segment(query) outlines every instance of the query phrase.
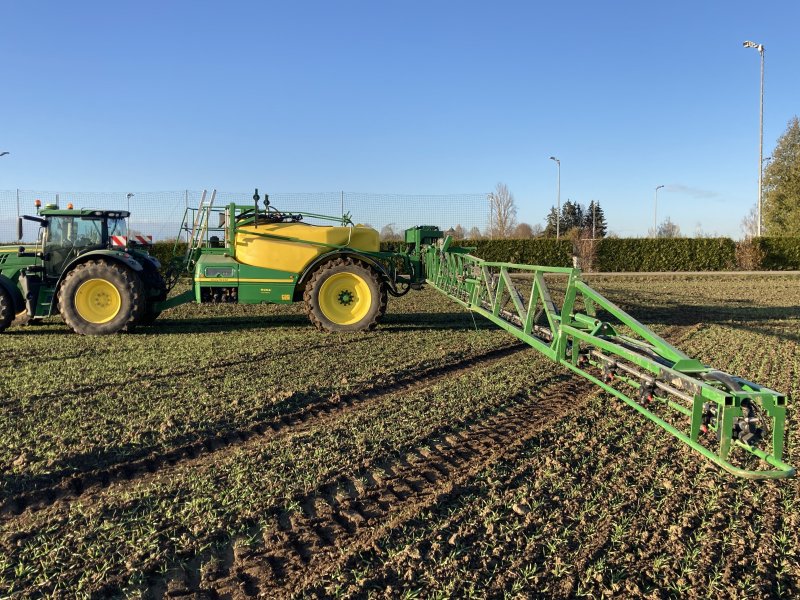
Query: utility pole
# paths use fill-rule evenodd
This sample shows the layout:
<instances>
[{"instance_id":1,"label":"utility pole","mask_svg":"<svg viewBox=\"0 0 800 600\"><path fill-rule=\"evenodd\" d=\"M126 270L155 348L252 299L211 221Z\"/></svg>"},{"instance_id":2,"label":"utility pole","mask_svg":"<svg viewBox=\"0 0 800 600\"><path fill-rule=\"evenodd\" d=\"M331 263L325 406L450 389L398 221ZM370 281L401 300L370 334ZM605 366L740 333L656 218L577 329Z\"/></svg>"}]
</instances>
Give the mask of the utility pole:
<instances>
[{"instance_id":1,"label":"utility pole","mask_svg":"<svg viewBox=\"0 0 800 600\"><path fill-rule=\"evenodd\" d=\"M757 221L757 236L762 236L762 226L763 174L763 120L764 98L764 64L765 48L763 44L758 44L751 41L745 41L742 45L746 48L752 48L757 49L760 55L760 122L759 145L759 163L758 188Z\"/></svg>"},{"instance_id":2,"label":"utility pole","mask_svg":"<svg viewBox=\"0 0 800 600\"><path fill-rule=\"evenodd\" d=\"M664 185L660 185L655 188L654 212L653 238L658 237L657 231L657 206L658 190L665 187Z\"/></svg>"},{"instance_id":3,"label":"utility pole","mask_svg":"<svg viewBox=\"0 0 800 600\"><path fill-rule=\"evenodd\" d=\"M555 161L557 165L558 172L557 195L557 208L556 231L556 239L558 240L560 236L560 177L560 160L552 155L550 159Z\"/></svg>"}]
</instances>

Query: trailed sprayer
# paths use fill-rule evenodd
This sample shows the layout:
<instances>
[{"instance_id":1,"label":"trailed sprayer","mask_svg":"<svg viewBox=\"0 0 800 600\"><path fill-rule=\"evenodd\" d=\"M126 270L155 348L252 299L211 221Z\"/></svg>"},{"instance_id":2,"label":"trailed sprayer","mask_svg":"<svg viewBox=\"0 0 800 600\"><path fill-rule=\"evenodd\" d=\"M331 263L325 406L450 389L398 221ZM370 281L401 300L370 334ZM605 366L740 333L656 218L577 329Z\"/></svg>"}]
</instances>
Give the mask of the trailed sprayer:
<instances>
[{"instance_id":1,"label":"trailed sprayer","mask_svg":"<svg viewBox=\"0 0 800 600\"><path fill-rule=\"evenodd\" d=\"M256 304L301 302L311 322L321 331L361 331L375 328L385 313L388 299L428 285L470 311L479 314L538 351L605 390L709 460L737 476L756 479L792 477L796 471L783 461L786 397L781 393L705 365L680 351L586 284L577 269L490 262L471 255L469 248L455 247L451 238L432 225L406 229L404 251L382 252L376 230L353 223L349 217L278 211L255 191L253 204L214 206L215 194L204 193L199 208L187 210L181 229L188 237L187 249L162 279L158 262L130 238L124 228L125 212L47 208L31 219L41 226L35 247L0 248L0 330L7 328L16 313L31 320L58 313L78 334L112 333L152 322L162 311L186 302ZM166 294L182 271L191 278L191 289L167 299Z\"/></svg>"}]
</instances>

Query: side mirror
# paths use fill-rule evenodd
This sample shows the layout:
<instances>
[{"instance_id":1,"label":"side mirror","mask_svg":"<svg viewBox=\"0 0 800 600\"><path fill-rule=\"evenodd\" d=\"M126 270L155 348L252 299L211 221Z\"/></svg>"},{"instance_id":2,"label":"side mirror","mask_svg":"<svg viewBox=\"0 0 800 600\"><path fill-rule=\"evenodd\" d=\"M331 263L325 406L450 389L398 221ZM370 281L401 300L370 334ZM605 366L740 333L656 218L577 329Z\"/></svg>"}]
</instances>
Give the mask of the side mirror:
<instances>
[{"instance_id":1,"label":"side mirror","mask_svg":"<svg viewBox=\"0 0 800 600\"><path fill-rule=\"evenodd\" d=\"M22 217L18 217L17 228L17 237L18 241L22 241L23 237L23 221Z\"/></svg>"}]
</instances>

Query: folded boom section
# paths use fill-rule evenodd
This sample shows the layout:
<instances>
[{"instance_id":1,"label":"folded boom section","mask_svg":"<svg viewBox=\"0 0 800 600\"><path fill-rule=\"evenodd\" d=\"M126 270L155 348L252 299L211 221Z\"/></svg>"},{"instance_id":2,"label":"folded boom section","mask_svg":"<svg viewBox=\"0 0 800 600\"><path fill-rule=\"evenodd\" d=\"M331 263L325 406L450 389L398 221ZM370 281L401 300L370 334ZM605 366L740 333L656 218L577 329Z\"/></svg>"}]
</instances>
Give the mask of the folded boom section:
<instances>
[{"instance_id":1,"label":"folded boom section","mask_svg":"<svg viewBox=\"0 0 800 600\"><path fill-rule=\"evenodd\" d=\"M464 307L483 316L552 359L591 381L618 398L708 459L735 475L755 479L792 477L796 471L782 460L785 417L785 395L707 366L678 350L583 282L577 269L534 266L484 261L469 254L467 249L449 247L451 239L447 238L425 251L426 282ZM558 294L559 308L552 294ZM598 319L598 313L609 320Z\"/></svg>"}]
</instances>

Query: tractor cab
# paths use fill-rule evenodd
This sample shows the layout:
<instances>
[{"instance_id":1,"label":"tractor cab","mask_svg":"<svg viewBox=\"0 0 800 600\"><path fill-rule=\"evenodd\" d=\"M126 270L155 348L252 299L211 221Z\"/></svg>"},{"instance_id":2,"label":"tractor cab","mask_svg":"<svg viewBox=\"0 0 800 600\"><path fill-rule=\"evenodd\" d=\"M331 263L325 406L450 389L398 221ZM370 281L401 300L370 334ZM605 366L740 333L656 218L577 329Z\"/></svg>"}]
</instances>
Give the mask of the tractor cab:
<instances>
[{"instance_id":1,"label":"tractor cab","mask_svg":"<svg viewBox=\"0 0 800 600\"><path fill-rule=\"evenodd\" d=\"M166 300L166 283L159 271L160 263L143 249L135 248L128 240L127 211L62 208L48 204L35 215L20 217L17 237L23 240L23 220L33 221L40 226L36 244L19 247L14 257L8 250L0 251L0 281L9 306L0 320L0 332L8 323L8 313L11 308L15 312L26 311L29 321L46 317L57 311L72 329L82 334L99 334L131 329L135 324L152 322L158 315L157 304Z\"/></svg>"},{"instance_id":2,"label":"tractor cab","mask_svg":"<svg viewBox=\"0 0 800 600\"><path fill-rule=\"evenodd\" d=\"M24 217L40 223L41 228L37 246L42 248L35 256L41 259L45 277L59 279L66 265L81 255L94 250L110 249L114 246L124 246L127 239L127 211L114 211L85 209L77 210L69 209L63 210L48 207L41 211L38 218Z\"/></svg>"}]
</instances>

